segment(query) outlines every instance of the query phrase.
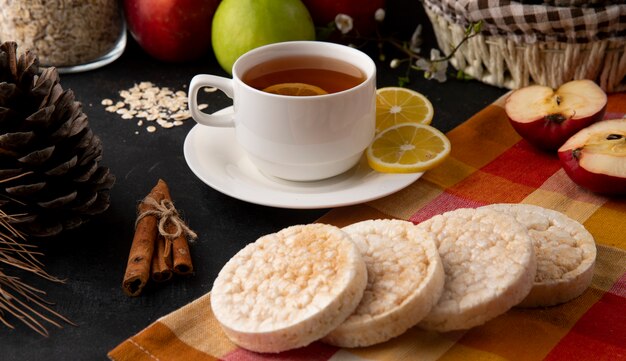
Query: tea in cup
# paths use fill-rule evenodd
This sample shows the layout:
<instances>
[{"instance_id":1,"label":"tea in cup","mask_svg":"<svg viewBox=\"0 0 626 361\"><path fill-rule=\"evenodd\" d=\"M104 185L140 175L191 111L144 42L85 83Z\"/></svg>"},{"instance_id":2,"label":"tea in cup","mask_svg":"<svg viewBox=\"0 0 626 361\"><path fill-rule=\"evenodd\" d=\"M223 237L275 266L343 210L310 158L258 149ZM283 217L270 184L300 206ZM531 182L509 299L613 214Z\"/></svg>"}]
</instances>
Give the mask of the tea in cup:
<instances>
[{"instance_id":1,"label":"tea in cup","mask_svg":"<svg viewBox=\"0 0 626 361\"><path fill-rule=\"evenodd\" d=\"M343 173L357 164L363 152L373 139L375 130L376 74L375 64L369 56L356 49L339 44L314 41L293 41L272 44L253 49L240 57L233 65L232 79L206 74L197 75L192 79L189 89L189 108L193 117L199 124L218 127L234 127L237 142L253 163L263 174L289 180L308 181L324 179ZM202 87L217 87L233 100L232 113L215 115L203 113L198 109L197 94Z\"/></svg>"}]
</instances>

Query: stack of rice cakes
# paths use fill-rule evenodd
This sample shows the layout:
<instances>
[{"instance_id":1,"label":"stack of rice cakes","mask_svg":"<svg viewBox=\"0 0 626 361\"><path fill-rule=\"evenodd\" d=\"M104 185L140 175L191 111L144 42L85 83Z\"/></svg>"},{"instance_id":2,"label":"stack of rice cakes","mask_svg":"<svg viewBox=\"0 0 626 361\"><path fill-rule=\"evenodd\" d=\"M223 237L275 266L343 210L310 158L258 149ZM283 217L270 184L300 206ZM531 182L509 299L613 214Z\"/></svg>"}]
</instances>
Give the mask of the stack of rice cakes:
<instances>
[{"instance_id":1,"label":"stack of rice cakes","mask_svg":"<svg viewBox=\"0 0 626 361\"><path fill-rule=\"evenodd\" d=\"M340 229L326 224L297 225L260 238L240 251L223 267L214 284L211 296L212 309L225 334L236 344L251 351L275 353L305 346L317 340L341 347L361 347L380 343L400 335L413 326L441 332L471 328L482 324L515 307L549 306L569 301L583 293L591 282L596 255L595 243L592 236L581 224L558 212L533 205L511 204L497 204L474 209L459 209L438 215L418 225L406 221L386 219L359 222Z\"/></svg>"}]
</instances>

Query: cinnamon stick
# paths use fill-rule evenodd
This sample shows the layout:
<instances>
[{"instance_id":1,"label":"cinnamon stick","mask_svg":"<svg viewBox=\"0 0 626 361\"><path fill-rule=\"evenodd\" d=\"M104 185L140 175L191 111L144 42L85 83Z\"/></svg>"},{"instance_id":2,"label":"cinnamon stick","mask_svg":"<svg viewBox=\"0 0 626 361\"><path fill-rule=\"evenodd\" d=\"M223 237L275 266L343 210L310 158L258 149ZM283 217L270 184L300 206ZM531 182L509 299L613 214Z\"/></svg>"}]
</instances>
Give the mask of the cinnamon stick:
<instances>
[{"instance_id":1,"label":"cinnamon stick","mask_svg":"<svg viewBox=\"0 0 626 361\"><path fill-rule=\"evenodd\" d=\"M127 265L122 285L124 292L130 296L135 296L139 295L149 279L152 260L155 247L155 242L158 232L158 220L156 216L148 214L140 218L137 223L130 251ZM138 210L140 215L153 210L152 206L146 203L147 199L151 198L158 202L162 201L167 190L166 183L160 180L157 184L138 206Z\"/></svg>"},{"instance_id":2,"label":"cinnamon stick","mask_svg":"<svg viewBox=\"0 0 626 361\"><path fill-rule=\"evenodd\" d=\"M156 250L153 254L151 267L151 273L152 279L156 282L163 282L167 281L171 279L173 275L172 268L172 260L170 248L171 248L171 242L166 242L164 236L158 235L156 241Z\"/></svg>"},{"instance_id":3,"label":"cinnamon stick","mask_svg":"<svg viewBox=\"0 0 626 361\"><path fill-rule=\"evenodd\" d=\"M189 247L187 240L185 236L180 236L173 240L172 248L173 260L173 269L176 274L181 275L189 275L193 273L193 266L190 252Z\"/></svg>"},{"instance_id":4,"label":"cinnamon stick","mask_svg":"<svg viewBox=\"0 0 626 361\"><path fill-rule=\"evenodd\" d=\"M180 235L172 240L168 239L171 245L173 268L174 273L181 275L189 275L193 273L193 267L189 245L187 239L187 234L181 233ZM174 233L175 226L170 223L165 225L166 232ZM165 192L165 200L172 201L171 195L168 188Z\"/></svg>"}]
</instances>

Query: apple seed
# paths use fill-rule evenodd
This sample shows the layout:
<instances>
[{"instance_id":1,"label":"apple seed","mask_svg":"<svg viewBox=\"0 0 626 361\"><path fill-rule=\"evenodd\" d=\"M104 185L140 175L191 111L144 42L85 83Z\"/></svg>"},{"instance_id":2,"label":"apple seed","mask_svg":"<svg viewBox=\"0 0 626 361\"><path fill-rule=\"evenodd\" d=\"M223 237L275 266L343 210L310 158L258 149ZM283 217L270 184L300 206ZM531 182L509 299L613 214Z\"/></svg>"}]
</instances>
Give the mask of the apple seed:
<instances>
[{"instance_id":1,"label":"apple seed","mask_svg":"<svg viewBox=\"0 0 626 361\"><path fill-rule=\"evenodd\" d=\"M556 114L550 114L545 117L549 122L553 122L557 124L560 124L570 118L565 117L563 114L559 113L554 113Z\"/></svg>"}]
</instances>

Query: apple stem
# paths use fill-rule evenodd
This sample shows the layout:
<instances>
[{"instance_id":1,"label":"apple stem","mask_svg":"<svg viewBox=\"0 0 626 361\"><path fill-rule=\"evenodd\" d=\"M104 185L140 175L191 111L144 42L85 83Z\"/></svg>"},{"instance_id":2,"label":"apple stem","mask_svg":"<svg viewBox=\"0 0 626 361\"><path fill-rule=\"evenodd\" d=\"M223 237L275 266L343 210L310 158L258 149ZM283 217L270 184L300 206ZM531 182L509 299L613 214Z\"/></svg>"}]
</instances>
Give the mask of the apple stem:
<instances>
[{"instance_id":1,"label":"apple stem","mask_svg":"<svg viewBox=\"0 0 626 361\"><path fill-rule=\"evenodd\" d=\"M619 134L611 134L609 135L608 135L606 139L609 140L618 140L622 138L623 138L623 136Z\"/></svg>"},{"instance_id":2,"label":"apple stem","mask_svg":"<svg viewBox=\"0 0 626 361\"><path fill-rule=\"evenodd\" d=\"M561 104L561 98L560 96L556 96L555 99L556 102L558 106L559 105Z\"/></svg>"}]
</instances>

